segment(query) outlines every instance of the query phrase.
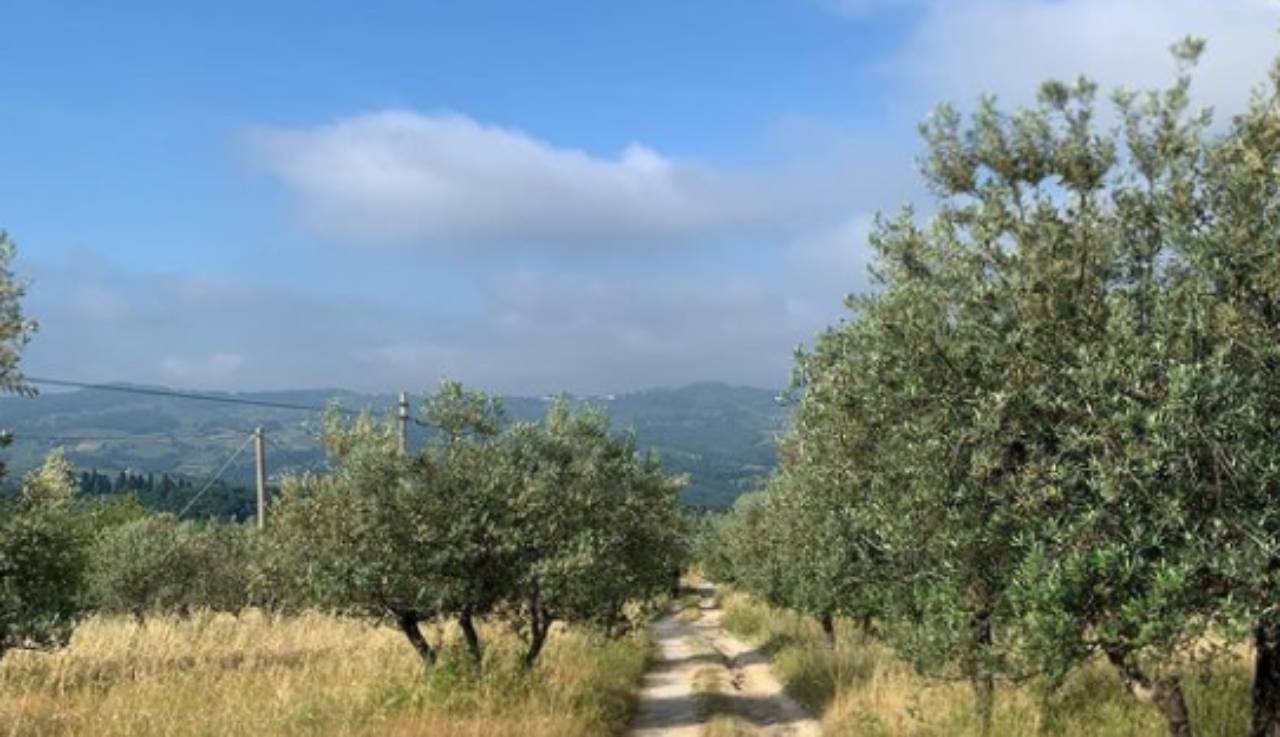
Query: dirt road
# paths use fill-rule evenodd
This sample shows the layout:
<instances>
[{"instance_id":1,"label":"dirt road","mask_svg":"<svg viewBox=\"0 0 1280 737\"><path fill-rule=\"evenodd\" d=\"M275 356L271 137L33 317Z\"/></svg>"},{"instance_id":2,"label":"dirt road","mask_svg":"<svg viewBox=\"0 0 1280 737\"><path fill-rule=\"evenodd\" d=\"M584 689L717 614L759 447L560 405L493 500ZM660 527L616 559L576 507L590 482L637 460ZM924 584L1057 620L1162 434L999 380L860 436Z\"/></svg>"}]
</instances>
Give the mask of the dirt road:
<instances>
[{"instance_id":1,"label":"dirt road","mask_svg":"<svg viewBox=\"0 0 1280 737\"><path fill-rule=\"evenodd\" d=\"M728 634L720 625L721 612L716 606L713 587L704 584L699 589L701 614L695 621L683 621L678 612L672 612L657 622L652 632L659 651L659 660L645 677L630 737L700 737L714 721L719 728L730 722L730 733L780 737L820 737L819 725L802 706L786 695L771 671L767 656Z\"/></svg>"}]
</instances>

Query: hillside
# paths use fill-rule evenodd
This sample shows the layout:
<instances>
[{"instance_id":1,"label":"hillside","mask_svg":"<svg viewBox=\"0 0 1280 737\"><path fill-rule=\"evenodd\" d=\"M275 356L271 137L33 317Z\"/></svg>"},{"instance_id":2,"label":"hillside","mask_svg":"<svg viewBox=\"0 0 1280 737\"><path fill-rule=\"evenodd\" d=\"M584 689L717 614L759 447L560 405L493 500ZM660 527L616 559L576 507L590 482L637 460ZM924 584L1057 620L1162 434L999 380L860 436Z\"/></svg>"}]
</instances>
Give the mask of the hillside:
<instances>
[{"instance_id":1,"label":"hillside","mask_svg":"<svg viewBox=\"0 0 1280 737\"><path fill-rule=\"evenodd\" d=\"M32 468L51 448L64 447L75 466L111 474L124 470L203 479L215 471L257 425L264 427L268 438L268 465L271 475L323 467L324 457L316 441L320 417L317 413L91 390L45 393L31 399L8 397L0 400L0 427L14 431L16 441L4 454L13 474ZM700 382L686 386L580 399L606 408L618 430L633 429L641 446L657 450L669 470L691 476L682 499L692 506L724 507L756 484L775 462L774 439L785 427L786 411L770 390ZM335 390L303 390L230 394L221 396L321 407L334 400L346 408L390 412L394 397ZM535 419L545 410L546 398L508 397L504 400L512 420ZM223 475L230 483L249 484L252 478L252 455L243 452ZM410 441L423 442L426 432L415 427Z\"/></svg>"}]
</instances>

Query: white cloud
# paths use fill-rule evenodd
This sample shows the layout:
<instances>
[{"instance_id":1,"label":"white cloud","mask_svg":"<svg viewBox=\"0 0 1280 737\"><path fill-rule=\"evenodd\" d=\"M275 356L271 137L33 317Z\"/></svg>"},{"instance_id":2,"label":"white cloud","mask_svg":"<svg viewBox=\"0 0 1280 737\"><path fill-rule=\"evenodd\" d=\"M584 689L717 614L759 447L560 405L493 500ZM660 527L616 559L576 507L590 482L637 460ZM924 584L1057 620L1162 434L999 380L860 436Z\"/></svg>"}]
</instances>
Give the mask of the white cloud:
<instances>
[{"instance_id":1,"label":"white cloud","mask_svg":"<svg viewBox=\"0 0 1280 737\"><path fill-rule=\"evenodd\" d=\"M601 393L710 379L765 386L780 386L789 378L792 348L811 337L839 313L842 294L859 283L853 276L839 284L813 278L814 273L832 273L827 246L839 252L858 245L834 236L794 262L779 253L779 268L762 277L731 273L720 276L607 274L541 269L495 273L483 280L476 309L445 315L429 307L392 309L376 302L166 274L147 276L129 273L104 264L27 265L23 271L35 277L27 307L43 326L23 357L28 373L88 381L124 380L203 389L264 389L338 386L374 391L421 390L446 375L497 391L534 394L558 391ZM80 295L109 291L126 306L111 321L88 320L76 305Z\"/></svg>"},{"instance_id":2,"label":"white cloud","mask_svg":"<svg viewBox=\"0 0 1280 737\"><path fill-rule=\"evenodd\" d=\"M214 384L223 385L237 378L239 370L245 363L244 356L232 353L214 353L206 356L196 357L166 356L160 360L160 369L166 380L187 386L209 386Z\"/></svg>"},{"instance_id":3,"label":"white cloud","mask_svg":"<svg viewBox=\"0 0 1280 737\"><path fill-rule=\"evenodd\" d=\"M636 142L611 157L594 156L578 149L558 147L518 130L485 124L463 115L390 111L359 115L324 126L300 129L259 129L248 135L248 151L255 163L290 186L298 196L303 215L314 229L358 242L394 242L441 247L476 244L576 246L657 243L716 233L765 231L835 208L839 193L805 185L808 172L743 173L722 171L687 161L674 160Z\"/></svg>"},{"instance_id":4,"label":"white cloud","mask_svg":"<svg viewBox=\"0 0 1280 737\"><path fill-rule=\"evenodd\" d=\"M869 240L874 224L874 216L865 213L850 217L830 227L819 229L796 240L787 251L790 265L795 272L802 275L797 281L823 285L830 289L842 289L848 291L861 291L866 289L869 283L868 267L874 256Z\"/></svg>"},{"instance_id":5,"label":"white cloud","mask_svg":"<svg viewBox=\"0 0 1280 737\"><path fill-rule=\"evenodd\" d=\"M1280 2L1273 0L968 0L964 2L931 1L905 44L884 65L883 70L904 94L911 115L918 115L921 108L946 99L966 105L982 93L993 93L1010 102L1030 102L1041 82L1048 78L1073 79L1083 73L1109 89L1119 85L1135 88L1164 87L1171 81L1176 70L1168 49L1173 42L1189 34L1206 38L1210 45L1196 73L1197 100L1214 106L1227 116L1245 102L1253 86L1263 81L1272 59L1280 49Z\"/></svg>"},{"instance_id":6,"label":"white cloud","mask_svg":"<svg viewBox=\"0 0 1280 737\"><path fill-rule=\"evenodd\" d=\"M130 310L130 306L125 296L117 291L105 286L86 287L71 296L67 305L68 311L85 320L110 322L126 318Z\"/></svg>"}]
</instances>

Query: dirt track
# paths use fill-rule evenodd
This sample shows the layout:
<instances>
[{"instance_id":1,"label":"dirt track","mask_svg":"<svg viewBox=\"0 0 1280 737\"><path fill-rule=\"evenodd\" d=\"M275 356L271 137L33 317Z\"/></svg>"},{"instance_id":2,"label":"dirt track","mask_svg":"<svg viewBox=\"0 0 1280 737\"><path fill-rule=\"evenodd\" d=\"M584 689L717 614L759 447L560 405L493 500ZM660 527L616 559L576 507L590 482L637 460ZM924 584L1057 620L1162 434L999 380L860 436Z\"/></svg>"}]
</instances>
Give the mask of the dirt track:
<instances>
[{"instance_id":1,"label":"dirt track","mask_svg":"<svg viewBox=\"0 0 1280 737\"><path fill-rule=\"evenodd\" d=\"M720 623L721 611L716 607L713 587L704 585L699 590L701 597L701 616L694 622L682 622L675 611L655 623L653 634L659 653L659 660L645 677L630 735L634 737L700 737L713 718L733 718L742 732L770 737L820 737L819 725L803 707L784 693L780 684L772 674L767 656L725 632Z\"/></svg>"}]
</instances>

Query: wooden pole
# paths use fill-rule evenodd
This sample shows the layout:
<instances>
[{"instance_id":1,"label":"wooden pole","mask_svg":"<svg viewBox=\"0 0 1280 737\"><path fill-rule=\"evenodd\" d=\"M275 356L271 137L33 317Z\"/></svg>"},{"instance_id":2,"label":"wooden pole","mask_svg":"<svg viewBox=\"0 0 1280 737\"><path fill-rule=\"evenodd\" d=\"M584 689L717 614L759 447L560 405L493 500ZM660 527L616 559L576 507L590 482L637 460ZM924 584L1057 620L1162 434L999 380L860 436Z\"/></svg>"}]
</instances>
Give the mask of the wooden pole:
<instances>
[{"instance_id":1,"label":"wooden pole","mask_svg":"<svg viewBox=\"0 0 1280 737\"><path fill-rule=\"evenodd\" d=\"M254 430L255 460L256 494L257 504L257 529L264 529L266 521L266 477L265 438L263 428L259 427Z\"/></svg>"},{"instance_id":2,"label":"wooden pole","mask_svg":"<svg viewBox=\"0 0 1280 737\"><path fill-rule=\"evenodd\" d=\"M408 454L409 407L407 393L403 391L399 393L398 404L398 415L400 434L400 447L403 454Z\"/></svg>"}]
</instances>

